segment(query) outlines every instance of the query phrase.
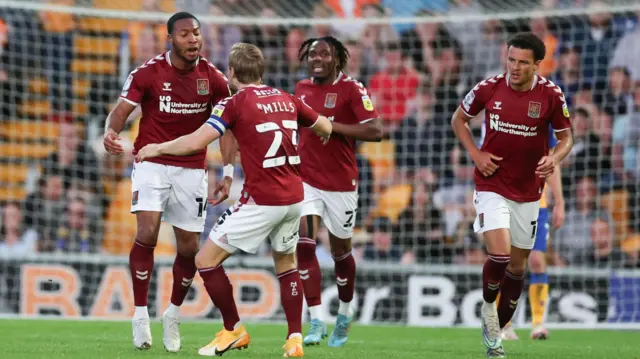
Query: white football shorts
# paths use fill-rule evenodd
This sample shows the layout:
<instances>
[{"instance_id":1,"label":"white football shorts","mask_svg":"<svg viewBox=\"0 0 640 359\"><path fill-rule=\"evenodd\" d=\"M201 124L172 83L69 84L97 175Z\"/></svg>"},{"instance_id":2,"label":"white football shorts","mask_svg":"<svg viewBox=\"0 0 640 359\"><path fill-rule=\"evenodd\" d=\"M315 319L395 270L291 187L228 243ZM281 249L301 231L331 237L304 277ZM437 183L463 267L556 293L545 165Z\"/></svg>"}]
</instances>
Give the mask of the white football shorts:
<instances>
[{"instance_id":1,"label":"white football shorts","mask_svg":"<svg viewBox=\"0 0 640 359\"><path fill-rule=\"evenodd\" d=\"M248 253L255 254L264 242L269 238L273 252L289 254L294 253L299 239L299 231L301 203L279 206L272 206L258 205L251 199L242 198L221 215L208 238L229 253L233 254L240 250Z\"/></svg>"},{"instance_id":2,"label":"white football shorts","mask_svg":"<svg viewBox=\"0 0 640 359\"><path fill-rule=\"evenodd\" d=\"M512 246L523 249L532 249L536 240L537 222L539 213L540 201L530 202L516 202L508 199L494 192L474 192L474 203L476 211L476 218L474 224L474 230L478 233L483 233L487 231L503 228L509 229L511 237Z\"/></svg>"},{"instance_id":3,"label":"white football shorts","mask_svg":"<svg viewBox=\"0 0 640 359\"><path fill-rule=\"evenodd\" d=\"M205 223L208 185L208 178L205 169L186 168L148 162L141 163L134 163L134 168L131 175L132 183L132 193L131 212L146 211L163 212L163 221L188 232L203 232Z\"/></svg>"},{"instance_id":4,"label":"white football shorts","mask_svg":"<svg viewBox=\"0 0 640 359\"><path fill-rule=\"evenodd\" d=\"M323 222L331 234L342 239L347 239L352 237L355 223L355 219L357 208L358 195L357 191L349 192L337 192L320 190L303 182L304 194L304 198L302 205L301 216L314 215L321 217Z\"/></svg>"}]
</instances>

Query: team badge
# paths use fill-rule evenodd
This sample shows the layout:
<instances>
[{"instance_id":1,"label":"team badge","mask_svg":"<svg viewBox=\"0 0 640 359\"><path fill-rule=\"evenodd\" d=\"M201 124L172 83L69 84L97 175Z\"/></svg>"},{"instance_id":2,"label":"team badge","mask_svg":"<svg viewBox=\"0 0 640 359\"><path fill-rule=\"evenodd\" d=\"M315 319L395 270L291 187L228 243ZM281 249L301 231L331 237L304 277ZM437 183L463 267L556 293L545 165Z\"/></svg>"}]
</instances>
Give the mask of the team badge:
<instances>
[{"instance_id":1,"label":"team badge","mask_svg":"<svg viewBox=\"0 0 640 359\"><path fill-rule=\"evenodd\" d=\"M132 195L132 206L134 206L138 204L138 201L139 191L134 191Z\"/></svg>"},{"instance_id":2,"label":"team badge","mask_svg":"<svg viewBox=\"0 0 640 359\"><path fill-rule=\"evenodd\" d=\"M537 102L529 102L528 111L528 116L532 118L538 118L540 117L541 109L541 103Z\"/></svg>"},{"instance_id":3,"label":"team badge","mask_svg":"<svg viewBox=\"0 0 640 359\"><path fill-rule=\"evenodd\" d=\"M329 93L326 95L324 107L327 108L335 108L337 100L337 94L335 93Z\"/></svg>"},{"instance_id":4,"label":"team badge","mask_svg":"<svg viewBox=\"0 0 640 359\"><path fill-rule=\"evenodd\" d=\"M197 94L200 95L208 95L209 93L209 80L207 79L197 79Z\"/></svg>"},{"instance_id":5,"label":"team badge","mask_svg":"<svg viewBox=\"0 0 640 359\"><path fill-rule=\"evenodd\" d=\"M374 107L372 102L369 96L368 95L364 95L363 97L362 95L362 101L364 108L368 111L373 111Z\"/></svg>"}]
</instances>

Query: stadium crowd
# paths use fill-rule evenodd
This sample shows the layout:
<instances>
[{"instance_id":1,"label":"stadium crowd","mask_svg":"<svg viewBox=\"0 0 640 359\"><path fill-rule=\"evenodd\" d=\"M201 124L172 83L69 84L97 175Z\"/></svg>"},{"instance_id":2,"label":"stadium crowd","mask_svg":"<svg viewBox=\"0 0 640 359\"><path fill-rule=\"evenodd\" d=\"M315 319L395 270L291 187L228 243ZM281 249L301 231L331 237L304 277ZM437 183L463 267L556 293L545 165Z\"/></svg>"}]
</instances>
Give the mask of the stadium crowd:
<instances>
[{"instance_id":1,"label":"stadium crowd","mask_svg":"<svg viewBox=\"0 0 640 359\"><path fill-rule=\"evenodd\" d=\"M561 86L571 109L575 146L561 167L567 216L565 226L552 234L551 263L557 266L640 267L640 61L640 12L612 14L599 1L541 1L536 5L548 9L573 6L599 7L603 10L586 16L477 22L473 21L393 25L307 26L236 26L202 23L203 54L224 72L229 48L240 40L258 45L267 59L265 82L293 93L296 82L309 76L298 58L298 50L305 38L333 35L344 41L349 51L348 74L366 84L385 125L385 141L360 144L358 161L361 169L358 232L354 239L358 260L380 260L404 263L483 263L485 254L480 238L473 233L473 163L457 145L449 122L461 99L477 82L505 71L507 35L516 31L531 30L544 40L548 53L537 72ZM131 70L167 49L165 22L127 21L123 32L111 31L105 18L91 29L84 18L68 14L0 8L0 57L1 108L4 125L14 122L55 123L57 132L43 156L22 153L0 153L3 171L13 164L28 164L29 170L18 186L3 193L0 221L0 257L45 252L127 254L135 234L135 219L130 213L132 156L106 156L96 129L102 129L107 113L117 100L121 83L116 72L80 68L76 60L103 60L115 68L124 57ZM427 17L444 13L454 16L490 11L485 2L472 0L396 2L383 0L356 1L353 9L340 0L273 1L233 0L141 0L140 10L169 12L176 9L217 16L240 15L268 18L286 16L382 18L403 15ZM77 51L79 37L127 42L128 46L116 46L110 55ZM210 188L219 176L222 162L214 146L209 151ZM320 232L319 261L332 264L326 231ZM173 254L172 233L163 229L157 253ZM137 133L138 113L129 120L126 140L130 146ZM209 228L225 208L207 208ZM70 5L91 5L92 1L57 0L49 2ZM0 135L3 147L16 139L5 130ZM48 103L43 112L35 111L34 98ZM474 133L480 136L481 118L472 121ZM84 92L76 90L79 79L89 81ZM27 147L43 146L39 138L30 138ZM45 90L34 85L34 78L47 84ZM2 174L0 181L9 182L9 174ZM236 183L243 177L238 169Z\"/></svg>"}]
</instances>

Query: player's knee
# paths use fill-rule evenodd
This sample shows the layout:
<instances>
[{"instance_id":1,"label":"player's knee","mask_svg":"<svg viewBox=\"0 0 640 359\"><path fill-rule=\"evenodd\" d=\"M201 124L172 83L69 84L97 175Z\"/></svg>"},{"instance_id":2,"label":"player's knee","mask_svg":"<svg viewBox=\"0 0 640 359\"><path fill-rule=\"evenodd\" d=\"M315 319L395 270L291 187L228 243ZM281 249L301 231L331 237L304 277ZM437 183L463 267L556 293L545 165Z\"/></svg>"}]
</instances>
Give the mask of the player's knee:
<instances>
[{"instance_id":1,"label":"player's knee","mask_svg":"<svg viewBox=\"0 0 640 359\"><path fill-rule=\"evenodd\" d=\"M351 252L351 239L342 239L335 237L331 236L330 242L331 248L331 253L334 258L341 257Z\"/></svg>"},{"instance_id":2,"label":"player's knee","mask_svg":"<svg viewBox=\"0 0 640 359\"><path fill-rule=\"evenodd\" d=\"M202 252L199 252L195 254L195 262L196 268L200 269L213 267L216 265L212 264L212 259L206 255Z\"/></svg>"},{"instance_id":3,"label":"player's knee","mask_svg":"<svg viewBox=\"0 0 640 359\"><path fill-rule=\"evenodd\" d=\"M138 223L136 235L135 240L140 243L153 246L157 243L158 229L155 225L151 223L147 224L148 223Z\"/></svg>"},{"instance_id":4,"label":"player's knee","mask_svg":"<svg viewBox=\"0 0 640 359\"><path fill-rule=\"evenodd\" d=\"M529 257L529 268L532 273L544 273L546 270L546 260L543 252L537 251L532 251Z\"/></svg>"},{"instance_id":5,"label":"player's knee","mask_svg":"<svg viewBox=\"0 0 640 359\"><path fill-rule=\"evenodd\" d=\"M290 252L273 252L273 256L275 267L277 273L281 273L287 271L297 268L297 264L296 253L294 252L288 253Z\"/></svg>"},{"instance_id":6,"label":"player's knee","mask_svg":"<svg viewBox=\"0 0 640 359\"><path fill-rule=\"evenodd\" d=\"M178 240L176 246L177 251L180 255L184 257L191 258L195 257L198 252L199 245L197 236L196 238L190 238L187 240Z\"/></svg>"},{"instance_id":7,"label":"player's knee","mask_svg":"<svg viewBox=\"0 0 640 359\"><path fill-rule=\"evenodd\" d=\"M511 257L511 259L507 267L507 271L515 275L522 275L525 273L526 267L526 261L522 260L518 258Z\"/></svg>"}]
</instances>

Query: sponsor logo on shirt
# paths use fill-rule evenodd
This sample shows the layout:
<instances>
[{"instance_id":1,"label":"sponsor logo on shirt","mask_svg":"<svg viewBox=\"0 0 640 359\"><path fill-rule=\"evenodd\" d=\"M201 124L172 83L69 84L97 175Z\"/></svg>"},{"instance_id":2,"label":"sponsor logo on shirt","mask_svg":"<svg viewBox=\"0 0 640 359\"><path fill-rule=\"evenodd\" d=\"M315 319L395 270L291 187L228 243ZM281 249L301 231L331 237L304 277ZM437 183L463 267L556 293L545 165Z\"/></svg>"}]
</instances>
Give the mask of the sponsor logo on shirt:
<instances>
[{"instance_id":1,"label":"sponsor logo on shirt","mask_svg":"<svg viewBox=\"0 0 640 359\"><path fill-rule=\"evenodd\" d=\"M369 96L368 95L364 95L363 97L362 95L362 100L364 108L368 111L373 111L374 107L372 102Z\"/></svg>"},{"instance_id":2,"label":"sponsor logo on shirt","mask_svg":"<svg viewBox=\"0 0 640 359\"><path fill-rule=\"evenodd\" d=\"M562 106L563 115L568 118L570 117L570 115L567 104L565 102Z\"/></svg>"},{"instance_id":3,"label":"sponsor logo on shirt","mask_svg":"<svg viewBox=\"0 0 640 359\"><path fill-rule=\"evenodd\" d=\"M184 103L172 101L171 96L159 96L159 111L162 112L174 114L197 114L206 111L208 107L208 103Z\"/></svg>"}]
</instances>

